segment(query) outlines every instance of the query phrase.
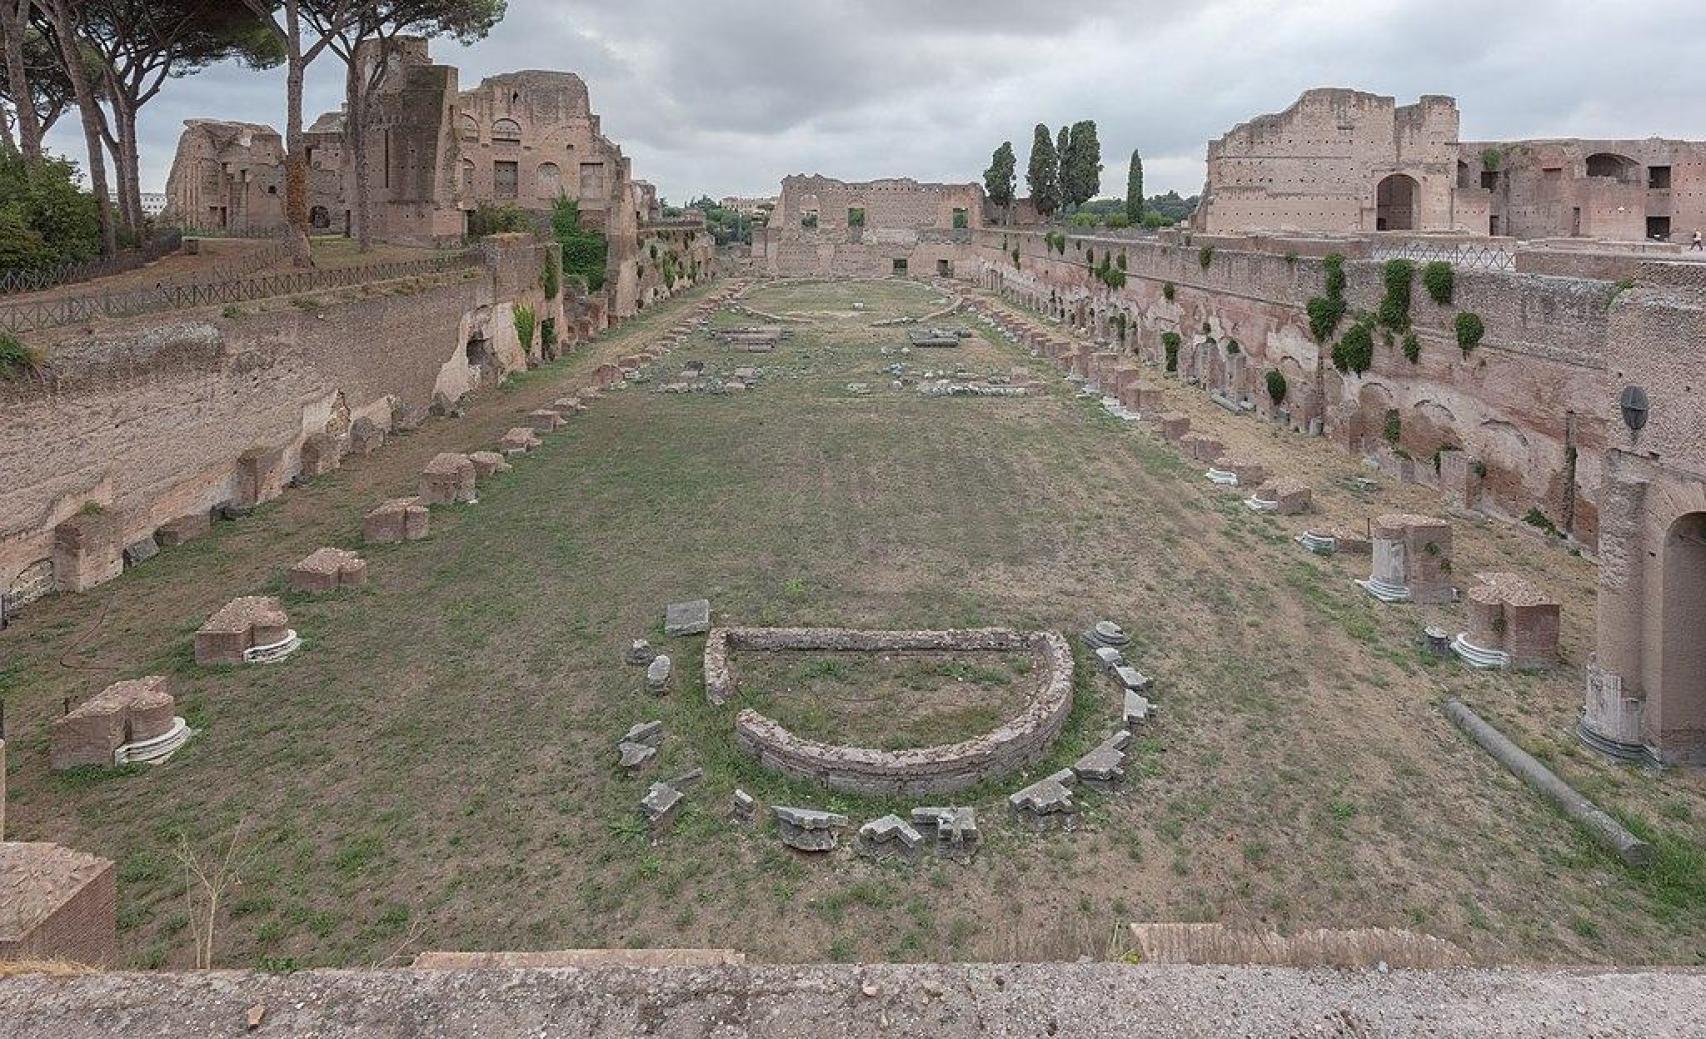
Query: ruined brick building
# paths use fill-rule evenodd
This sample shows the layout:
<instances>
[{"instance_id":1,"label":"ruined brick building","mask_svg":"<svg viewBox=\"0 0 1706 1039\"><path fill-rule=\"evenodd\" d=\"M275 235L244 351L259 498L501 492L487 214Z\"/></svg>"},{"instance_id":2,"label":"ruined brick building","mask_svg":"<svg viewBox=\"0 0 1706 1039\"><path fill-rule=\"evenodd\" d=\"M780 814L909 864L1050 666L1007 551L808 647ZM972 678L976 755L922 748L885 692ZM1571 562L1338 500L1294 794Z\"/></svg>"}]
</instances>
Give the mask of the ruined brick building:
<instances>
[{"instance_id":1,"label":"ruined brick building","mask_svg":"<svg viewBox=\"0 0 1706 1039\"><path fill-rule=\"evenodd\" d=\"M1207 183L1192 226L1210 233L1273 231L1353 234L1384 231L1441 232L1533 239L1579 237L1622 241L1683 240L1706 225L1706 143L1668 140L1558 140L1464 142L1459 139L1459 113L1452 98L1430 95L1403 107L1390 97L1345 89L1313 89L1282 112L1256 117L1208 144Z\"/></svg>"},{"instance_id":2,"label":"ruined brick building","mask_svg":"<svg viewBox=\"0 0 1706 1039\"><path fill-rule=\"evenodd\" d=\"M920 183L907 177L855 183L819 176L794 175L783 179L781 194L765 228L754 231L752 254L756 266L771 273L792 275L884 276L894 274L951 275L955 248L969 242L972 230L983 226L984 192L979 184Z\"/></svg>"},{"instance_id":3,"label":"ruined brick building","mask_svg":"<svg viewBox=\"0 0 1706 1039\"><path fill-rule=\"evenodd\" d=\"M603 132L584 81L572 72L529 70L488 77L470 90L460 90L456 67L432 63L425 39L401 38L391 44L386 72L368 118L368 174L377 240L448 245L465 235L471 213L481 205L512 205L533 213L542 226L559 196L577 201L584 226L603 233L610 243L606 274L612 317L622 318L694 279L711 263L712 242L682 221L663 222L655 187L633 177L631 162ZM182 135L168 181L166 220L186 227L260 233L284 226L283 140L270 126L190 119ZM310 225L320 232L350 233L355 219L356 174L349 146L347 111L321 115L306 130ZM370 69L380 52L372 46L358 52L358 62Z\"/></svg>"}]
</instances>

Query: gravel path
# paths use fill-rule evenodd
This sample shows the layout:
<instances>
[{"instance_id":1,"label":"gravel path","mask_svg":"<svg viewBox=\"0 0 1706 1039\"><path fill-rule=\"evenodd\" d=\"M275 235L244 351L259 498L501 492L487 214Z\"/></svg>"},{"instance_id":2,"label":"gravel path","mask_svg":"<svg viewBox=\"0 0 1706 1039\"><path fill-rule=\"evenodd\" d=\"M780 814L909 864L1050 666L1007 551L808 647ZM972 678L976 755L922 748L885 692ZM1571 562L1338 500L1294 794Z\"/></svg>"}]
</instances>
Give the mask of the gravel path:
<instances>
[{"instance_id":1,"label":"gravel path","mask_svg":"<svg viewBox=\"0 0 1706 1039\"><path fill-rule=\"evenodd\" d=\"M0 980L0 1032L12 1039L82 1039L89 1036L244 1036L250 1007L265 1007L256 1035L303 1037L579 1036L808 1036L812 1039L896 1035L1120 1037L1325 1036L1698 1037L1706 994L1706 970L1485 970L1361 972L1267 968L1054 963L1018 965L850 965L557 969L311 971L285 976L236 972L100 974L69 978L26 976Z\"/></svg>"}]
</instances>

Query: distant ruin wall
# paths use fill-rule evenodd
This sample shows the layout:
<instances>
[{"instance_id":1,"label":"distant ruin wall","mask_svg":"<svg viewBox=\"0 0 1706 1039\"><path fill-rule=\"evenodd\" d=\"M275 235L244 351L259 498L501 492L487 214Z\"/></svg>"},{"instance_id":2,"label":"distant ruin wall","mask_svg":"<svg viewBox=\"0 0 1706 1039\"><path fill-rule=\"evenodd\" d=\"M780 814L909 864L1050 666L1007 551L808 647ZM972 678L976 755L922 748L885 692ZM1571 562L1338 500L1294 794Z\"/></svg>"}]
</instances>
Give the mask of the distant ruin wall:
<instances>
[{"instance_id":1,"label":"distant ruin wall","mask_svg":"<svg viewBox=\"0 0 1706 1039\"><path fill-rule=\"evenodd\" d=\"M1614 284L1582 279L1456 270L1452 304L1434 304L1418 275L1411 285L1411 318L1420 349L1414 363L1403 352L1401 334L1388 346L1377 328L1372 366L1360 375L1336 371L1330 347L1349 327L1357 311L1375 312L1384 293L1381 262L1347 259L1346 316L1327 344L1316 344L1308 325L1307 302L1323 292L1325 270L1319 249L1291 249L1282 240L1264 240L1254 252L1240 238L1197 236L1192 240L1068 235L1063 254L1036 231L984 229L956 265L958 276L972 278L1014 300L1091 332L1115 350L1164 365L1163 334L1179 335L1178 375L1231 402L1246 402L1255 414L1302 429L1316 428L1348 449L1374 455L1396 476L1438 486L1435 452L1461 449L1468 457L1457 486L1441 488L1460 502L1517 518L1536 508L1585 543L1595 539L1604 445L1604 352ZM1454 323L1459 312L1475 313L1487 329L1481 343L1466 355L1458 346ZM1095 273L1106 255L1125 260L1126 285L1111 289ZM1265 390L1268 370L1280 370L1288 385L1283 407L1274 406ZM1389 411L1397 414L1398 440L1388 443ZM1367 254L1350 240L1344 252Z\"/></svg>"},{"instance_id":2,"label":"distant ruin wall","mask_svg":"<svg viewBox=\"0 0 1706 1039\"><path fill-rule=\"evenodd\" d=\"M549 246L515 238L484 243L484 264L422 285L412 281L386 282L323 294L317 302L228 317L216 310L177 313L117 326L63 332L49 347L46 378L0 387L0 591L18 593L21 580L38 585L59 540L61 549L106 560L89 584L115 575L118 552L173 519L199 513L225 501L248 503L275 497L301 468L303 444L312 435L347 451L351 426L362 418L387 431L397 417L422 415L435 401L453 402L478 385L524 367L540 353L537 331L531 353L522 350L514 325L513 306L524 301L566 333L562 298L547 302L537 284Z\"/></svg>"}]
</instances>

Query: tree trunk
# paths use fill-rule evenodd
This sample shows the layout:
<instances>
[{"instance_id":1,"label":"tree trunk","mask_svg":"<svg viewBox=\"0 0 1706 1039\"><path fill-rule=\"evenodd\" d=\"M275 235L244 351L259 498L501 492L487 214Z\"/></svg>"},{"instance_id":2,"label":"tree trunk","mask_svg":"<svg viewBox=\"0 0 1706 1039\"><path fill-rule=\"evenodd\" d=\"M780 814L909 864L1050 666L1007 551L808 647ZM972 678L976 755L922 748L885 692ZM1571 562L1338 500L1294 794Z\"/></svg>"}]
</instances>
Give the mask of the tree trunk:
<instances>
[{"instance_id":1,"label":"tree trunk","mask_svg":"<svg viewBox=\"0 0 1706 1039\"><path fill-rule=\"evenodd\" d=\"M122 150L127 158L121 191L126 195L134 222L133 226L139 231L143 230L147 220L142 206L140 186L140 157L135 115L133 111L124 121L120 138Z\"/></svg>"},{"instance_id":2,"label":"tree trunk","mask_svg":"<svg viewBox=\"0 0 1706 1039\"><path fill-rule=\"evenodd\" d=\"M18 99L16 120L19 149L26 160L41 159L43 130L35 110L23 54L23 37L32 0L0 0L0 19L4 20L4 56L7 79L14 97Z\"/></svg>"},{"instance_id":3,"label":"tree trunk","mask_svg":"<svg viewBox=\"0 0 1706 1039\"><path fill-rule=\"evenodd\" d=\"M112 110L111 133L103 135L114 163L114 192L121 225L134 233L140 226L139 206L133 206L128 188L134 160L134 153L126 150L126 138L134 145L133 117L128 105L109 79L108 92Z\"/></svg>"},{"instance_id":4,"label":"tree trunk","mask_svg":"<svg viewBox=\"0 0 1706 1039\"><path fill-rule=\"evenodd\" d=\"M312 267L307 196L307 177L308 169L303 130L303 89L305 70L300 37L297 0L285 0L287 79L286 157L285 163L286 217L292 242L292 262L295 267Z\"/></svg>"},{"instance_id":5,"label":"tree trunk","mask_svg":"<svg viewBox=\"0 0 1706 1039\"><path fill-rule=\"evenodd\" d=\"M369 153L366 129L369 97L366 83L358 64L351 55L349 82L350 113L348 130L352 143L355 184L355 220L359 252L368 252L373 242L371 222L371 194L369 174Z\"/></svg>"},{"instance_id":6,"label":"tree trunk","mask_svg":"<svg viewBox=\"0 0 1706 1039\"><path fill-rule=\"evenodd\" d=\"M75 19L71 16L68 0L45 0L42 6L52 25L67 73L72 83L83 129L89 162L88 174L99 211L103 254L109 256L117 252L116 231L113 220L112 204L107 182L103 138L98 103L78 49Z\"/></svg>"}]
</instances>

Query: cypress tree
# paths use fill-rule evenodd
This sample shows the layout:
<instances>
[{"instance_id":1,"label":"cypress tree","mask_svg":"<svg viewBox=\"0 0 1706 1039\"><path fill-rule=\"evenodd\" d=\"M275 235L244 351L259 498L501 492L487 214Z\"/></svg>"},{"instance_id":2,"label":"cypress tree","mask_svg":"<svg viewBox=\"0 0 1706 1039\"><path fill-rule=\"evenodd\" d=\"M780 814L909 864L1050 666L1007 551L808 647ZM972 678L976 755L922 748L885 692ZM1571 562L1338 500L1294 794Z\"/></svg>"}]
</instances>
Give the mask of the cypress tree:
<instances>
[{"instance_id":1,"label":"cypress tree","mask_svg":"<svg viewBox=\"0 0 1706 1039\"><path fill-rule=\"evenodd\" d=\"M1141 225L1144 207L1143 182L1143 171L1141 158L1138 150L1134 149L1131 155L1129 169L1125 211L1131 226L1136 227Z\"/></svg>"},{"instance_id":2,"label":"cypress tree","mask_svg":"<svg viewBox=\"0 0 1706 1039\"><path fill-rule=\"evenodd\" d=\"M1059 156L1048 127L1039 123L1035 128L1027 175L1027 182L1033 202L1039 215L1046 217L1057 211L1060 204L1060 173Z\"/></svg>"},{"instance_id":3,"label":"cypress tree","mask_svg":"<svg viewBox=\"0 0 1706 1039\"><path fill-rule=\"evenodd\" d=\"M1014 198L1016 183L1015 175L1016 167L1016 159L1012 143L1004 142L993 154L991 166L983 173L987 196L992 203L1004 209L1011 206Z\"/></svg>"}]
</instances>

